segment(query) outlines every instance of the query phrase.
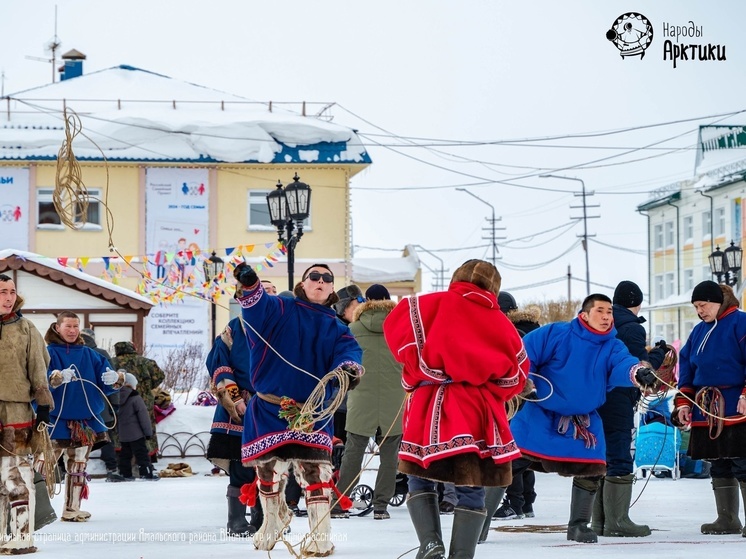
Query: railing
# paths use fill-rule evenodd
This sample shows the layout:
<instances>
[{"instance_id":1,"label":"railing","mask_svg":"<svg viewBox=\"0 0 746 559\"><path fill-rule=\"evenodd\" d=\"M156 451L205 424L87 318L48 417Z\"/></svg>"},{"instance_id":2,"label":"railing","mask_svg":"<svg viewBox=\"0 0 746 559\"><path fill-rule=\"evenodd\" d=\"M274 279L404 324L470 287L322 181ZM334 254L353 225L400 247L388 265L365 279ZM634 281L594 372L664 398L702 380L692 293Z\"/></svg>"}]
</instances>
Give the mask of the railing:
<instances>
[{"instance_id":1,"label":"railing","mask_svg":"<svg viewBox=\"0 0 746 559\"><path fill-rule=\"evenodd\" d=\"M164 458L168 458L207 457L207 447L210 439L210 435L209 431L202 431L197 433L179 432L169 434L158 432L159 450L159 457ZM167 453L167 449L176 449L177 454ZM189 453L193 449L197 449L198 453Z\"/></svg>"}]
</instances>

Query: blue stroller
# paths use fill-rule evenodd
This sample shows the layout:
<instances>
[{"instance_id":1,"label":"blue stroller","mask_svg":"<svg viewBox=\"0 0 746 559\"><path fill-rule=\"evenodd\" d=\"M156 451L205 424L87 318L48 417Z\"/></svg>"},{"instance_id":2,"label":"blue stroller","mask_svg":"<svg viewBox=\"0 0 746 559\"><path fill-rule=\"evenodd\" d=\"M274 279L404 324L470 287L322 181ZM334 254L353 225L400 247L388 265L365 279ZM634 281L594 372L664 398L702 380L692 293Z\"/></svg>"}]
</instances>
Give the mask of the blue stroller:
<instances>
[{"instance_id":1,"label":"blue stroller","mask_svg":"<svg viewBox=\"0 0 746 559\"><path fill-rule=\"evenodd\" d=\"M678 429L672 425L670 417L670 398L652 402L643 400L638 417L639 423L635 439L635 474L641 472L641 477L662 472L669 472L672 479L676 480L680 477L679 456L679 450L681 443L681 435Z\"/></svg>"}]
</instances>

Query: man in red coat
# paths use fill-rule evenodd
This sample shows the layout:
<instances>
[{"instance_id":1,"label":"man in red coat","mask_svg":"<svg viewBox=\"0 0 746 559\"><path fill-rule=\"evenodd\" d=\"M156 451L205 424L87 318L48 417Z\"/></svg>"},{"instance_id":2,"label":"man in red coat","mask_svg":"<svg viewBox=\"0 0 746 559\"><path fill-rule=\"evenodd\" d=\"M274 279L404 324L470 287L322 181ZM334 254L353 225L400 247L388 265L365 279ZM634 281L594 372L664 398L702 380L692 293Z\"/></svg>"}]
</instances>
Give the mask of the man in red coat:
<instances>
[{"instance_id":1,"label":"man in red coat","mask_svg":"<svg viewBox=\"0 0 746 559\"><path fill-rule=\"evenodd\" d=\"M457 486L458 504L455 510L449 556L472 557L486 513L484 506L484 486L508 486L511 481L511 461L521 456L511 434L504 404L520 392L526 381L529 363L519 335L507 317L501 313L497 298L501 277L493 264L480 260L469 260L454 273L448 291L417 296L402 300L384 322L384 334L388 345L397 360L404 364L402 383L409 396L404 410L402 443L399 454L400 470L409 475L409 496L407 504L420 544L418 558L438 559L446 556L441 532L435 481L450 482Z\"/></svg>"}]
</instances>

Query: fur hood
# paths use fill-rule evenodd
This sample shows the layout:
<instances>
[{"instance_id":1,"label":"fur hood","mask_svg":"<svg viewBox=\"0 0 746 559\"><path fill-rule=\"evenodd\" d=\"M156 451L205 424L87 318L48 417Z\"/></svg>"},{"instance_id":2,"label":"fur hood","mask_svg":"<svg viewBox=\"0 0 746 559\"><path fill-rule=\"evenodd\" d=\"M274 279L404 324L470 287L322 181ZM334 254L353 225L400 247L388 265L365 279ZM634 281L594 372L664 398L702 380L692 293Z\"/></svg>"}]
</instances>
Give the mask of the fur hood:
<instances>
[{"instance_id":1,"label":"fur hood","mask_svg":"<svg viewBox=\"0 0 746 559\"><path fill-rule=\"evenodd\" d=\"M369 300L357 306L353 314L353 321L359 321L361 314L367 310L380 310L385 311L387 315L393 310L396 305L395 301L387 300Z\"/></svg>"},{"instance_id":2,"label":"fur hood","mask_svg":"<svg viewBox=\"0 0 746 559\"><path fill-rule=\"evenodd\" d=\"M55 328L56 322L51 324L46 333L44 339L47 344L55 344L68 345L68 343L60 335ZM85 345L83 340L80 334L77 339L74 343L69 345Z\"/></svg>"},{"instance_id":3,"label":"fur hood","mask_svg":"<svg viewBox=\"0 0 746 559\"><path fill-rule=\"evenodd\" d=\"M721 284L720 286L722 293L723 291L724 300L719 310L718 315L718 319L727 311L733 307L739 308L740 304L731 287L727 285Z\"/></svg>"},{"instance_id":4,"label":"fur hood","mask_svg":"<svg viewBox=\"0 0 746 559\"><path fill-rule=\"evenodd\" d=\"M529 305L522 309L511 310L506 315L512 323L525 322L529 322L538 323L541 316L541 309L536 305Z\"/></svg>"}]
</instances>

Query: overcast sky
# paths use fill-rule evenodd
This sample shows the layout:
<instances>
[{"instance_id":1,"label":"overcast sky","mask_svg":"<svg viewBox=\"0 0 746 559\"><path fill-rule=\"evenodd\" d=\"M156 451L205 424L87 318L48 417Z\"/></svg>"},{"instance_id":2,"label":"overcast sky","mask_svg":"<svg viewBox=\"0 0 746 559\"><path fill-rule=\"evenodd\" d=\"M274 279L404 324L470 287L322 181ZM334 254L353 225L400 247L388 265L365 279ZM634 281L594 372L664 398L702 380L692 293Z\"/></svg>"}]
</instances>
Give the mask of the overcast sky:
<instances>
[{"instance_id":1,"label":"overcast sky","mask_svg":"<svg viewBox=\"0 0 746 559\"><path fill-rule=\"evenodd\" d=\"M356 257L394 256L406 244L418 244L428 250L420 255L425 265L450 275L466 258L491 258L490 241L482 238L493 208L505 231L497 231L503 286L521 301L567 297L566 268L572 267L574 298L585 295L585 259L577 238L584 228L570 219L581 214L577 181L537 177L547 172L585 180L593 219L588 221L590 272L593 290L609 293L620 279L635 279L647 293L646 219L634 211L651 189L693 176L697 126L709 123L744 123L744 115L725 116L746 109L746 42L742 30L746 5L738 1L598 1L457 2L436 0L353 2L140 1L114 2L79 0L22 2L18 0L0 3L0 60L6 94L50 82L52 65L25 58L48 56L43 47L54 37L55 3L58 7L57 33L62 53L74 48L86 54L85 73L124 63L256 100L335 102L334 122L353 127L370 146L372 167L353 178L352 215ZM663 24L686 26L690 20L702 29L702 37L679 41L725 46L726 61L680 61L676 68L664 56ZM643 12L653 25L654 37L644 56L623 58L605 35L618 16L631 11ZM576 137L603 131L636 129L602 136ZM429 290L433 275L427 272L422 286ZM464 187L486 203L455 189Z\"/></svg>"}]
</instances>

